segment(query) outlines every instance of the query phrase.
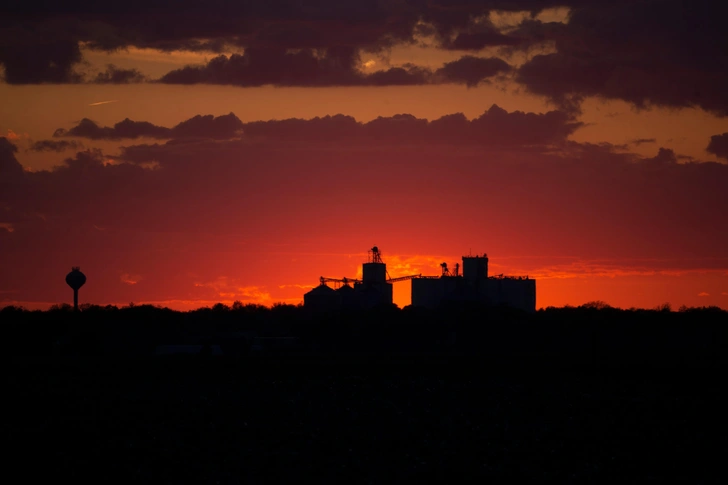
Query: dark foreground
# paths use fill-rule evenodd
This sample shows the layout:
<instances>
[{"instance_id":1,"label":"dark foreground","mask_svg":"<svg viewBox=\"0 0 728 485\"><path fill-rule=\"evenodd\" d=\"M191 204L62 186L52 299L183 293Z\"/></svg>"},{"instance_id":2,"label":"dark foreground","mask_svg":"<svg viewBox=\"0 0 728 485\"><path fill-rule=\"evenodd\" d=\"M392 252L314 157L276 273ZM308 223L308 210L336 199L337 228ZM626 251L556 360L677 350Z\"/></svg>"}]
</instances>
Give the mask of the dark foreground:
<instances>
[{"instance_id":1,"label":"dark foreground","mask_svg":"<svg viewBox=\"0 0 728 485\"><path fill-rule=\"evenodd\" d=\"M401 360L386 366L300 364L194 356L177 356L110 361L96 358L15 360L6 391L10 452L6 477L18 472L25 484L47 479L75 482L164 483L421 483L434 481L446 483L492 479L502 483L657 483L676 480L692 484L721 482L726 438L724 420L726 405L723 376L710 372L677 373L642 370L579 370L545 366L508 368L495 365L464 365L464 361L426 365Z\"/></svg>"},{"instance_id":2,"label":"dark foreground","mask_svg":"<svg viewBox=\"0 0 728 485\"><path fill-rule=\"evenodd\" d=\"M489 480L499 483L725 483L726 430L725 371L728 367L728 313L719 309L632 311L590 307L541 311L534 315L488 310L425 312L387 309L373 314L311 315L296 307L220 309L181 314L157 308L133 308L43 312L2 311L10 366L4 390L6 429L5 477L19 477L23 483L64 482L179 484L306 483L453 483ZM258 346L261 338L292 336L293 346ZM176 345L205 349L189 355L159 355Z\"/></svg>"}]
</instances>

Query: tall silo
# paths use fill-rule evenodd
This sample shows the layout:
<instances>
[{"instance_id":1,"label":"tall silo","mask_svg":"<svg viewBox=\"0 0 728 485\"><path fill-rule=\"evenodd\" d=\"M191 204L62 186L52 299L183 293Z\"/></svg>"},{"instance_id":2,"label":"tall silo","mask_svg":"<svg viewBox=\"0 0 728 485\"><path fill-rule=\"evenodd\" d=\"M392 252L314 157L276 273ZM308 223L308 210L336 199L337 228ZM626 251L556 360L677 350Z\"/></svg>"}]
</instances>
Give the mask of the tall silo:
<instances>
[{"instance_id":1,"label":"tall silo","mask_svg":"<svg viewBox=\"0 0 728 485\"><path fill-rule=\"evenodd\" d=\"M487 302L488 296L488 258L485 253L481 256L463 256L463 276L468 288L469 299L472 301L478 301Z\"/></svg>"},{"instance_id":2,"label":"tall silo","mask_svg":"<svg viewBox=\"0 0 728 485\"><path fill-rule=\"evenodd\" d=\"M393 291L392 284L387 281L387 272L386 267L381 258L381 254L377 246L375 246L368 251L368 257L367 262L362 265L362 282L355 287L361 296L362 302L365 306L376 306L382 304L393 304Z\"/></svg>"},{"instance_id":3,"label":"tall silo","mask_svg":"<svg viewBox=\"0 0 728 485\"><path fill-rule=\"evenodd\" d=\"M375 246L370 250L368 252L368 258L367 262L363 264L362 271L362 281L366 284L382 284L386 283L387 277L386 266L381 259L381 254L377 246Z\"/></svg>"},{"instance_id":4,"label":"tall silo","mask_svg":"<svg viewBox=\"0 0 728 485\"><path fill-rule=\"evenodd\" d=\"M481 256L463 256L463 278L471 284L488 279L488 258L486 253Z\"/></svg>"}]
</instances>

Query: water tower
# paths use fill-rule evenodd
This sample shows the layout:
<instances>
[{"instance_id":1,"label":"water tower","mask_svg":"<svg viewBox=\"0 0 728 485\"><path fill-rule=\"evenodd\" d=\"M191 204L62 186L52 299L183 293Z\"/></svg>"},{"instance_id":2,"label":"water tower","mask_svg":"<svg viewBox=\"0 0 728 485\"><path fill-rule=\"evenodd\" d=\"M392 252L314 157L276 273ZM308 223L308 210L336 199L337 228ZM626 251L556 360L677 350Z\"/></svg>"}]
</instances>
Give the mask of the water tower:
<instances>
[{"instance_id":1,"label":"water tower","mask_svg":"<svg viewBox=\"0 0 728 485\"><path fill-rule=\"evenodd\" d=\"M72 267L72 271L66 276L66 282L74 291L74 309L78 311L78 291L80 287L84 285L86 281L86 276L81 272L79 267Z\"/></svg>"}]
</instances>

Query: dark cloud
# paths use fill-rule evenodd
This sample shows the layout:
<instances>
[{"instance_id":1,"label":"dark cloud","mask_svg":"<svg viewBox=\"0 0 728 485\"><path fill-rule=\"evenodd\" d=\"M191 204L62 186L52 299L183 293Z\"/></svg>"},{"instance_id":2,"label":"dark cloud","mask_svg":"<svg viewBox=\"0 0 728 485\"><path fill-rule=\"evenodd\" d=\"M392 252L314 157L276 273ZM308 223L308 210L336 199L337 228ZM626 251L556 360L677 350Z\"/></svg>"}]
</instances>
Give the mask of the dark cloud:
<instances>
[{"instance_id":1,"label":"dark cloud","mask_svg":"<svg viewBox=\"0 0 728 485\"><path fill-rule=\"evenodd\" d=\"M706 149L708 152L713 154L720 158L728 159L728 132L718 135L713 135Z\"/></svg>"},{"instance_id":2,"label":"dark cloud","mask_svg":"<svg viewBox=\"0 0 728 485\"><path fill-rule=\"evenodd\" d=\"M336 45L353 45L363 47L377 47L409 39L413 28L421 14L427 7L418 2L383 3L371 0L353 3L327 0L303 4L289 0L264 2L245 0L231 2L224 0L211 0L202 5L183 2L173 9L168 3L157 0L125 2L123 9L109 4L97 5L88 2L74 2L74 6L46 5L34 7L2 7L14 21L39 22L49 18L68 17L78 19L79 25L74 29L83 40L92 42L95 47L110 50L131 46L170 50L185 49L219 49L222 41L246 47L326 48Z\"/></svg>"},{"instance_id":3,"label":"dark cloud","mask_svg":"<svg viewBox=\"0 0 728 485\"><path fill-rule=\"evenodd\" d=\"M410 114L401 114L390 117L379 117L366 123L357 122L354 118L342 115L304 120L299 119L262 121L245 124L243 130L247 136L322 141L361 140L367 143L374 141L396 143L417 143L422 142L456 144L485 144L493 146L521 146L559 144L583 124L575 121L565 113L556 111L540 114L515 111L510 113L494 105L480 116L470 121L461 113L447 115L432 121L417 118Z\"/></svg>"},{"instance_id":4,"label":"dark cloud","mask_svg":"<svg viewBox=\"0 0 728 485\"><path fill-rule=\"evenodd\" d=\"M211 116L204 117L198 116L180 124L170 130L170 141L164 144L138 145L123 147L120 159L137 163L144 163L153 161L179 163L180 159L187 158L195 151L202 152L210 146L205 140L200 145L194 137L220 140L241 137L242 143L273 142L301 142L323 146L337 143L341 146L394 145L406 145L433 144L454 146L527 148L532 147L563 146L569 135L584 125L563 112L553 111L541 114L516 111L510 113L494 104L479 117L469 120L461 113L452 114L430 121L407 114L400 114L389 117L380 117L365 123L356 121L353 117L340 114L310 119L292 119L261 121L241 123L234 114L216 118L220 124L214 125Z\"/></svg>"},{"instance_id":5,"label":"dark cloud","mask_svg":"<svg viewBox=\"0 0 728 485\"><path fill-rule=\"evenodd\" d=\"M78 21L71 19L53 19L34 25L17 25L5 28L0 27L0 63L5 71L4 81L10 84L69 83L80 83L87 82L103 84L124 84L145 81L145 77L138 69L121 69L111 64L107 65L105 71L97 73L89 78L81 69L83 59L79 43L83 40L78 34Z\"/></svg>"},{"instance_id":6,"label":"dark cloud","mask_svg":"<svg viewBox=\"0 0 728 485\"><path fill-rule=\"evenodd\" d=\"M23 193L26 189L25 178L25 172L22 166L15 157L15 154L19 149L5 137L0 137L0 222L5 223L14 223L20 216L22 204L18 207L18 202L24 198Z\"/></svg>"},{"instance_id":7,"label":"dark cloud","mask_svg":"<svg viewBox=\"0 0 728 485\"><path fill-rule=\"evenodd\" d=\"M321 85L321 81L305 76L316 70L310 66L317 57L309 52L325 53L321 68L327 72L326 81L350 85L351 79L338 80L326 62L338 58L332 52L340 49L351 53L350 59L362 52L379 52L390 47L416 43L415 36L425 24L444 39L466 28L456 44L479 42L483 39L467 40L467 35L483 35L473 25L473 19L486 15L491 8L512 10L527 9L536 11L563 2L511 2L503 1L481 2L424 2L417 0L384 3L374 0L351 2L327 0L305 5L287 0L266 2L213 0L202 6L181 4L173 8L167 3L151 0L147 2L125 2L123 10L108 3L102 5L76 1L71 5L47 4L28 1L37 7L2 6L0 13L0 45L5 46L0 53L0 60L7 72L8 82L19 83L54 82L78 82L73 67L82 61L78 43L83 43L87 48L111 52L128 47L149 48L164 51L182 50L221 53L245 49L243 56L257 52L270 59L273 65L266 65L264 59L244 59L262 73L246 72L247 85L255 85L259 78L282 79L282 85L289 83L283 70L291 67L297 70L292 75L303 75L300 85ZM175 75L178 83L196 74L189 70ZM240 68L240 59L233 58L231 68ZM343 66L343 75L348 76L350 71ZM101 75L101 80L117 78ZM282 64L278 73L275 64Z\"/></svg>"},{"instance_id":8,"label":"dark cloud","mask_svg":"<svg viewBox=\"0 0 728 485\"><path fill-rule=\"evenodd\" d=\"M581 127L583 123L574 121L570 114L560 111L550 111L544 114L528 113L520 111L509 112L493 104L488 111L471 122L472 129L480 139L486 139L490 142L498 144L522 144L526 145L537 144L548 144L564 140L577 129Z\"/></svg>"},{"instance_id":9,"label":"dark cloud","mask_svg":"<svg viewBox=\"0 0 728 485\"><path fill-rule=\"evenodd\" d=\"M405 2L390 4L368 1L354 3L329 0L304 5L286 0L269 2L212 0L203 6L182 4L172 9L168 3L153 1L146 2L126 2L123 10L109 4L98 5L78 2L73 6L45 5L36 7L1 7L0 12L0 46L8 46L0 52L0 61L6 69L8 82L19 83L52 82L70 82L74 66L81 61L79 42L84 42L88 48L111 52L128 47L148 48L166 51L184 50L216 52L233 51L244 48L246 52L257 51L269 56L280 53L271 60L279 61L283 56L286 67L297 66L305 73L309 71L310 56L292 54L288 57L280 55L291 49L308 51L314 49L330 52L341 48L358 53L362 50L374 52L395 44L411 42L413 29L419 19L422 6ZM256 76L275 76L275 66L265 66L265 61L253 60L254 66L263 70L262 74L249 74L254 80ZM24 25L28 35L23 36L12 29L17 25ZM318 85L305 77L302 85ZM41 34L48 38L48 43L39 42ZM52 46L59 52L55 55L49 50ZM47 27L51 24L60 28L53 30Z\"/></svg>"},{"instance_id":10,"label":"dark cloud","mask_svg":"<svg viewBox=\"0 0 728 485\"><path fill-rule=\"evenodd\" d=\"M428 135L428 120L424 119L420 119L410 114L398 114L391 117L379 117L362 125L362 134L364 138L381 143L420 143L426 140Z\"/></svg>"},{"instance_id":11,"label":"dark cloud","mask_svg":"<svg viewBox=\"0 0 728 485\"><path fill-rule=\"evenodd\" d=\"M3 156L4 160L6 156L10 156L14 157L14 155L17 151L17 147L5 137L0 137L0 152Z\"/></svg>"},{"instance_id":12,"label":"dark cloud","mask_svg":"<svg viewBox=\"0 0 728 485\"><path fill-rule=\"evenodd\" d=\"M470 56L464 56L457 60L445 63L442 68L437 70L437 74L443 76L446 81L465 84L470 87L476 86L481 82L498 74L511 71L511 66L500 58L485 58Z\"/></svg>"},{"instance_id":13,"label":"dark cloud","mask_svg":"<svg viewBox=\"0 0 728 485\"><path fill-rule=\"evenodd\" d=\"M490 32L466 33L461 33L449 44L445 47L455 50L480 50L486 47L497 46L511 46L520 44L520 40L511 36L505 35L497 31L488 31Z\"/></svg>"},{"instance_id":14,"label":"dark cloud","mask_svg":"<svg viewBox=\"0 0 728 485\"><path fill-rule=\"evenodd\" d=\"M11 23L0 26L0 63L4 68L4 81L10 84L59 83L76 83L81 81L82 77L74 71L73 67L83 60L78 41L72 30L74 22L66 23L59 19L50 19L34 23ZM0 19L4 16L2 11L4 7L0 7Z\"/></svg>"},{"instance_id":15,"label":"dark cloud","mask_svg":"<svg viewBox=\"0 0 728 485\"><path fill-rule=\"evenodd\" d=\"M458 60L447 63L435 72L412 64L408 64L370 73L361 72L358 67L360 56L351 50L332 49L323 56L310 49L290 52L281 49L261 51L254 48L242 55L218 56L202 66L188 66L169 72L160 78L158 82L172 84L218 84L244 86L274 85L279 86L378 86L419 85L431 83L458 83L473 86L486 79L510 70L510 66L502 59L465 56Z\"/></svg>"},{"instance_id":16,"label":"dark cloud","mask_svg":"<svg viewBox=\"0 0 728 485\"><path fill-rule=\"evenodd\" d=\"M411 65L400 67L395 67L385 70L378 71L362 77L361 83L374 86L387 86L420 85L428 83L432 74L430 70Z\"/></svg>"},{"instance_id":17,"label":"dark cloud","mask_svg":"<svg viewBox=\"0 0 728 485\"><path fill-rule=\"evenodd\" d=\"M203 66L189 66L169 72L160 79L161 83L178 84L223 84L245 86L258 86L270 84L281 86L321 86L361 84L361 79L353 69L353 53L349 52L342 56L328 53L323 56L317 56L313 50L303 50L289 53L286 49L247 49L244 55L237 54L216 57Z\"/></svg>"},{"instance_id":18,"label":"dark cloud","mask_svg":"<svg viewBox=\"0 0 728 485\"><path fill-rule=\"evenodd\" d=\"M317 117L307 120L294 118L281 120L259 121L245 123L243 128L246 136L254 139L261 138L281 138L295 140L334 141L351 140L361 135L362 129L362 124L356 121L354 117L338 114L333 116Z\"/></svg>"},{"instance_id":19,"label":"dark cloud","mask_svg":"<svg viewBox=\"0 0 728 485\"><path fill-rule=\"evenodd\" d=\"M212 115L198 115L180 123L171 129L171 138L177 138L198 137L216 139L229 139L239 135L243 128L243 124L240 119L232 113L215 117Z\"/></svg>"},{"instance_id":20,"label":"dark cloud","mask_svg":"<svg viewBox=\"0 0 728 485\"><path fill-rule=\"evenodd\" d=\"M631 144L635 146L639 146L643 144L651 143L655 143L657 139L653 138L638 138L640 139L635 139L630 141L630 145Z\"/></svg>"},{"instance_id":21,"label":"dark cloud","mask_svg":"<svg viewBox=\"0 0 728 485\"><path fill-rule=\"evenodd\" d=\"M60 152L68 150L78 150L84 147L81 143L74 140L42 140L31 143L29 150L38 152L49 151Z\"/></svg>"},{"instance_id":22,"label":"dark cloud","mask_svg":"<svg viewBox=\"0 0 728 485\"><path fill-rule=\"evenodd\" d=\"M325 0L309 6L293 2L213 1L203 7L170 8L154 1L125 3L124 11L109 4L74 3L72 7L29 2L39 7L3 6L0 15L0 59L7 83L81 83L85 77L74 69L82 64L80 42L96 50L112 51L132 46L170 51L244 52L218 56L204 66L190 66L165 74L160 82L182 84L210 83L243 86L279 85L290 86L411 85L435 82L460 82L474 86L480 72L488 72L484 60L474 61L467 56L436 71L409 65L368 74L359 70L362 52L378 53L394 45L412 45L423 31L436 36L440 48L470 50L498 46L506 53L549 43L554 52L534 56L518 69L516 79L531 92L547 97L563 109L576 110L585 97L621 99L643 109L651 106L698 107L720 116L728 115L728 57L723 46L728 45L728 29L724 29L725 6L714 2L694 2L687 6L682 0L548 1L523 0L463 1L341 2ZM532 14L514 29L501 30L487 20L493 10L524 11ZM89 82L122 83L141 81L139 70L111 68L90 78ZM568 23L542 22L534 16L543 9L555 6L571 7Z\"/></svg>"},{"instance_id":23,"label":"dark cloud","mask_svg":"<svg viewBox=\"0 0 728 485\"><path fill-rule=\"evenodd\" d=\"M534 93L546 96L563 106L580 102L583 97L592 96L624 100L639 108L654 106L683 107L699 107L720 116L728 116L728 92L724 87L728 82L728 60L724 46L728 44L728 31L724 26L725 11L709 2L694 2L689 5L677 0L659 2L648 1L591 3L573 8L568 22L553 38L557 52L535 56L520 68L517 79Z\"/></svg>"},{"instance_id":24,"label":"dark cloud","mask_svg":"<svg viewBox=\"0 0 728 485\"><path fill-rule=\"evenodd\" d=\"M527 50L532 47L538 47L551 44L566 36L568 31L567 24L559 22L544 22L531 18L527 18L520 23L517 27L507 33L511 43L504 45L502 50L513 52L519 49L523 49Z\"/></svg>"},{"instance_id":25,"label":"dark cloud","mask_svg":"<svg viewBox=\"0 0 728 485\"><path fill-rule=\"evenodd\" d=\"M674 151L671 149L660 147L656 156L652 158L645 159L645 163L660 164L673 164L677 163L678 158Z\"/></svg>"},{"instance_id":26,"label":"dark cloud","mask_svg":"<svg viewBox=\"0 0 728 485\"><path fill-rule=\"evenodd\" d=\"M429 2L410 0L396 2L323 0L312 5L285 0L268 2L211 0L203 6L174 6L151 0L147 2L125 2L123 9L111 4L74 2L72 6L27 2L38 7L3 6L0 15L0 59L8 84L81 82L81 77L73 68L81 64L80 42L96 50L112 51L132 46L167 51L245 52L215 58L205 66L189 66L164 75L161 82L189 84L202 83L256 86L267 84L294 86L407 85L432 81L426 69L401 66L369 75L356 70L362 52L377 53L397 45L413 45L422 32L435 35L441 48L473 51L496 46L507 52L550 44L555 52L534 56L519 69L517 79L533 93L543 95L567 109L575 109L583 98L592 96L624 100L640 108L652 106L698 107L720 116L728 115L728 61L724 46L728 44L728 30L724 27L725 5L713 2L693 2L687 5L682 0L548 1L525 0L459 1L442 0ZM492 10L523 11L532 14L514 29L500 30L487 20ZM556 6L571 7L568 23L542 22L534 16L543 9ZM139 72L116 69L96 76L97 82L127 82L140 80ZM478 77L468 71L450 80L472 83Z\"/></svg>"},{"instance_id":27,"label":"dark cloud","mask_svg":"<svg viewBox=\"0 0 728 485\"><path fill-rule=\"evenodd\" d=\"M53 137L74 137L87 138L95 140L113 140L143 138L166 139L196 137L218 139L229 139L238 135L243 126L242 122L232 113L215 117L211 115L198 115L180 123L172 128L162 127L143 121L133 121L127 118L111 127L101 127L92 120L85 118L81 120L79 124L68 130L59 127L54 133Z\"/></svg>"},{"instance_id":28,"label":"dark cloud","mask_svg":"<svg viewBox=\"0 0 728 485\"><path fill-rule=\"evenodd\" d=\"M117 140L127 138L137 138L141 137L158 138L170 138L170 128L160 127L148 122L141 122L133 121L127 118L111 127L102 127L86 117L79 122L79 124L68 130L60 128L54 132L54 137L75 137L88 138L94 140Z\"/></svg>"},{"instance_id":29,"label":"dark cloud","mask_svg":"<svg viewBox=\"0 0 728 485\"><path fill-rule=\"evenodd\" d=\"M15 154L18 148L5 137L0 137L0 173L2 179L9 180L23 174L23 169L21 164L16 159Z\"/></svg>"},{"instance_id":30,"label":"dark cloud","mask_svg":"<svg viewBox=\"0 0 728 485\"><path fill-rule=\"evenodd\" d=\"M478 51L487 47L495 47L516 46L522 44L524 40L510 33L504 34L485 17L477 17L479 11L475 10L467 16L460 14L456 21L450 24L442 24L435 18L434 22L435 30L439 35L440 44L443 48L451 50L459 50ZM485 15L488 10L479 12Z\"/></svg>"},{"instance_id":31,"label":"dark cloud","mask_svg":"<svg viewBox=\"0 0 728 485\"><path fill-rule=\"evenodd\" d=\"M104 164L104 157L102 151L99 149L89 149L85 151L77 152L74 157L65 159L62 166L57 169L66 169L75 172L83 172L101 169Z\"/></svg>"},{"instance_id":32,"label":"dark cloud","mask_svg":"<svg viewBox=\"0 0 728 485\"><path fill-rule=\"evenodd\" d=\"M106 70L103 72L98 72L92 82L98 84L126 84L143 82L147 79L138 69L121 69L112 64L108 64Z\"/></svg>"}]
</instances>

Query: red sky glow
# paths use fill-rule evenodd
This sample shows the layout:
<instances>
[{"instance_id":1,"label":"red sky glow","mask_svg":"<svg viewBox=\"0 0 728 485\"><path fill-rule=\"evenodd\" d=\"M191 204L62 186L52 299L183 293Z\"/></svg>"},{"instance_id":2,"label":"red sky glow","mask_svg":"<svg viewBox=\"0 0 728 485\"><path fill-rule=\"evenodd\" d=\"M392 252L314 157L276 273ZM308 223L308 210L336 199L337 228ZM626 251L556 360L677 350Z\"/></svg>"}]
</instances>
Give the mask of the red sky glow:
<instances>
[{"instance_id":1,"label":"red sky glow","mask_svg":"<svg viewBox=\"0 0 728 485\"><path fill-rule=\"evenodd\" d=\"M148 303L183 310L236 301L261 304L298 303L320 277L356 277L370 247L378 245L391 277L439 273L442 261L452 266L468 253L489 253L491 274L527 275L537 279L537 307L578 305L597 299L622 308L652 308L660 304L728 307L728 67L723 8L697 2L606 1L358 2L321 1L310 7L289 2L208 2L202 11L185 0L173 7L151 0L118 6L79 2L50 9L33 0L0 9L0 304L44 309L73 297L63 278L72 266L79 266L89 279L80 292L81 302L124 305ZM410 282L395 283L394 300L401 308L410 302Z\"/></svg>"}]
</instances>

